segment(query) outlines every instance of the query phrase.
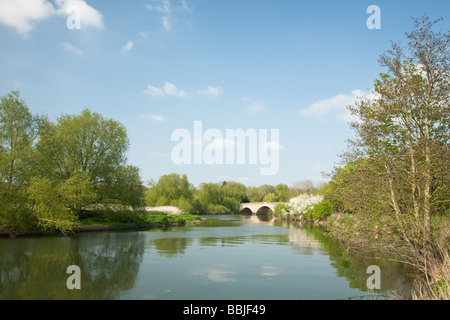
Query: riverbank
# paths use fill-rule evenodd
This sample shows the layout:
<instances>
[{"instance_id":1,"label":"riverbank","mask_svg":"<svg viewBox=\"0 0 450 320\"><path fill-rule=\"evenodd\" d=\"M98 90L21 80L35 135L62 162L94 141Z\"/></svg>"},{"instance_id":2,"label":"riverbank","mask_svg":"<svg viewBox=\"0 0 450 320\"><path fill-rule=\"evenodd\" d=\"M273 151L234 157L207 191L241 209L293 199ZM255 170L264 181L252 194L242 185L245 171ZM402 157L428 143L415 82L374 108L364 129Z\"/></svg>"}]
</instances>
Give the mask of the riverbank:
<instances>
[{"instance_id":1,"label":"riverbank","mask_svg":"<svg viewBox=\"0 0 450 320\"><path fill-rule=\"evenodd\" d=\"M384 225L372 222L363 216L355 214L333 214L312 223L324 228L328 236L342 243L349 252L365 256L372 254L378 254L388 259L397 261L410 268L410 277L414 279L412 294L412 300L450 300L450 259L449 255L450 233L450 219L446 217L435 217L432 221L432 237L421 248L420 252L405 240L386 231ZM404 299L401 297L390 297L394 299Z\"/></svg>"},{"instance_id":2,"label":"riverbank","mask_svg":"<svg viewBox=\"0 0 450 320\"><path fill-rule=\"evenodd\" d=\"M151 211L116 211L103 210L99 211L83 212L79 217L77 225L70 234L76 234L82 232L107 231L128 230L141 230L160 227L176 226L199 223L203 222L206 219L189 213L169 214L165 212ZM37 229L29 230L12 230L6 229L0 226L0 237L38 236L49 235L66 235L54 230L41 230Z\"/></svg>"}]
</instances>

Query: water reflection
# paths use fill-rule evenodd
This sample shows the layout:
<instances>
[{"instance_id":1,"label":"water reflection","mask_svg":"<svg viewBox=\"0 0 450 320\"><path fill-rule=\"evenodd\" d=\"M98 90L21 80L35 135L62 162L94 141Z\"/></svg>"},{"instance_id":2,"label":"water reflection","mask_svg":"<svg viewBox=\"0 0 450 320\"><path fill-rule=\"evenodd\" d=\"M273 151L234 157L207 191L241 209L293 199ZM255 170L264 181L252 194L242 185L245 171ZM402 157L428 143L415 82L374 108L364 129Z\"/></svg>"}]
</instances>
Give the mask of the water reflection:
<instances>
[{"instance_id":1,"label":"water reflection","mask_svg":"<svg viewBox=\"0 0 450 320\"><path fill-rule=\"evenodd\" d=\"M374 264L379 266L382 272L381 283L382 291L373 292L384 299L386 292L395 290L402 294L409 291L404 268L385 260L348 254L339 243L327 237L323 230L316 226L276 221L271 216L243 216L209 217L204 224L136 232L112 232L83 234L76 237L37 237L10 239L0 239L0 299L109 299L145 297L172 299L178 291L178 299L191 299L193 290L199 299L214 299L216 292L220 292L219 299L237 299L240 294L242 298L252 299L256 297L291 299L309 297L308 291L316 291L319 299L326 297L351 298L368 297L366 267ZM81 268L81 290L68 290L66 286L66 268L74 264ZM348 292L334 292L339 283L344 283L348 288ZM239 285L239 294L235 292Z\"/></svg>"},{"instance_id":2,"label":"water reflection","mask_svg":"<svg viewBox=\"0 0 450 320\"><path fill-rule=\"evenodd\" d=\"M0 244L0 268L1 272L0 293L0 299L98 299L118 299L122 293L134 287L144 251L144 236L139 233L102 233L71 238L47 237L32 239L28 238L14 239L1 239ZM65 271L70 264L80 266L82 290L68 290L66 283L68 276Z\"/></svg>"},{"instance_id":3,"label":"water reflection","mask_svg":"<svg viewBox=\"0 0 450 320\"><path fill-rule=\"evenodd\" d=\"M210 282L220 282L218 283L227 282L235 282L237 281L235 277L238 271L233 270L233 266L225 264L220 264L211 266L198 269L191 272L190 274L195 277L199 277L201 279L206 280Z\"/></svg>"},{"instance_id":4,"label":"water reflection","mask_svg":"<svg viewBox=\"0 0 450 320\"><path fill-rule=\"evenodd\" d=\"M271 214L260 214L258 215L242 215L240 216L241 220L254 224L260 224L264 225L273 226L275 222L275 217Z\"/></svg>"},{"instance_id":5,"label":"water reflection","mask_svg":"<svg viewBox=\"0 0 450 320\"><path fill-rule=\"evenodd\" d=\"M147 242L147 247L149 248L154 247L157 251L159 255L169 258L175 257L184 254L187 247L192 244L193 240L190 238L182 238L176 237L178 238L164 238L152 239Z\"/></svg>"},{"instance_id":6,"label":"water reflection","mask_svg":"<svg viewBox=\"0 0 450 320\"><path fill-rule=\"evenodd\" d=\"M397 294L406 298L410 297L411 283L409 278L404 276L410 272L406 266L383 259L383 257L367 253L359 255L355 253L351 254L338 242L328 237L321 228L310 224L300 225L296 223L282 222L282 226L290 229L289 238L293 250L303 255L311 255L319 251L329 257L330 265L336 269L336 275L347 279L349 289L358 289L359 291L372 292L374 297L378 296L387 297L391 294ZM367 268L371 265L376 265L380 267L381 271L381 286L382 290L368 290L366 282L368 277ZM359 294L353 298L362 298Z\"/></svg>"},{"instance_id":7,"label":"water reflection","mask_svg":"<svg viewBox=\"0 0 450 320\"><path fill-rule=\"evenodd\" d=\"M275 266L261 266L261 270L260 274L265 277L266 277L271 280L275 279L278 276L283 272L282 269L282 268Z\"/></svg>"}]
</instances>

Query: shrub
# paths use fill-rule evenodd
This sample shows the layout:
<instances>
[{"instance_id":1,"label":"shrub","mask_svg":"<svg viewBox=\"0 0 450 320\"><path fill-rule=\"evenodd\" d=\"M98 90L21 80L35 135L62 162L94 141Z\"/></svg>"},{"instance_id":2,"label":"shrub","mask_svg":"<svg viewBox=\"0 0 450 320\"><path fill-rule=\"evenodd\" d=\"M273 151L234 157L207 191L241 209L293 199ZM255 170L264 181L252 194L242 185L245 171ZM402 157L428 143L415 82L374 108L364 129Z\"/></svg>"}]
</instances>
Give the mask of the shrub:
<instances>
[{"instance_id":1,"label":"shrub","mask_svg":"<svg viewBox=\"0 0 450 320\"><path fill-rule=\"evenodd\" d=\"M316 196L305 194L303 194L291 199L290 200L289 205L290 209L290 213L294 215L304 215L310 210L314 207L313 206L323 201L325 197L321 196Z\"/></svg>"},{"instance_id":2,"label":"shrub","mask_svg":"<svg viewBox=\"0 0 450 320\"><path fill-rule=\"evenodd\" d=\"M333 208L331 201L327 200L322 201L316 204L309 210L304 215L306 219L312 220L317 221L315 220L320 220L327 216L331 215Z\"/></svg>"},{"instance_id":3,"label":"shrub","mask_svg":"<svg viewBox=\"0 0 450 320\"><path fill-rule=\"evenodd\" d=\"M284 217L285 215L289 213L289 206L285 204L280 203L279 205L278 203L274 209L274 215L280 218Z\"/></svg>"}]
</instances>

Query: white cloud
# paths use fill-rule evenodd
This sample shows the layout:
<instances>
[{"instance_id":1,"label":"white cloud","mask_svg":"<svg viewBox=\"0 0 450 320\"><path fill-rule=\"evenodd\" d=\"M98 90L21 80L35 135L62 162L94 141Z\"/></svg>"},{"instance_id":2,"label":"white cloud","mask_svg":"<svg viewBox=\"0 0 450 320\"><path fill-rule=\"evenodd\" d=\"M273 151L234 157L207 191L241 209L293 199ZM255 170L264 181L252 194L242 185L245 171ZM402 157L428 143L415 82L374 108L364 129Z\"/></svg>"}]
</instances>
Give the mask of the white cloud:
<instances>
[{"instance_id":1,"label":"white cloud","mask_svg":"<svg viewBox=\"0 0 450 320\"><path fill-rule=\"evenodd\" d=\"M154 5L147 4L146 7L149 10L156 11L165 14L161 16L161 23L163 27L167 30L173 30L173 26L171 22L172 18L171 17L171 4L170 0L160 0L155 2L157 3Z\"/></svg>"},{"instance_id":2,"label":"white cloud","mask_svg":"<svg viewBox=\"0 0 450 320\"><path fill-rule=\"evenodd\" d=\"M170 31L173 30L173 25L172 25L170 16L166 15L167 16L162 16L161 18L161 22L163 26L165 29Z\"/></svg>"},{"instance_id":3,"label":"white cloud","mask_svg":"<svg viewBox=\"0 0 450 320\"><path fill-rule=\"evenodd\" d=\"M72 15L74 13L70 10L73 6L79 8L81 23L81 27L82 29L86 28L90 28L103 29L104 25L103 20L104 18L101 13L91 6L87 4L85 0L55 0L55 4L59 7L58 13L68 16Z\"/></svg>"},{"instance_id":4,"label":"white cloud","mask_svg":"<svg viewBox=\"0 0 450 320\"><path fill-rule=\"evenodd\" d=\"M51 2L47 0L0 0L0 23L4 24L14 29L20 34L25 35L34 28L36 24L43 20L47 19L53 16L62 15L68 17L74 13L67 9L75 6L79 8L81 25L82 28L89 28L91 27L101 29L103 28L103 16L94 8L87 4L85 0L55 0L56 9Z\"/></svg>"},{"instance_id":5,"label":"white cloud","mask_svg":"<svg viewBox=\"0 0 450 320\"><path fill-rule=\"evenodd\" d=\"M354 105L356 101L360 98L367 98L371 99L375 97L373 93L365 93L358 89L351 91L351 94L339 94L327 99L320 100L311 104L308 108L302 110L301 113L302 115L311 116L324 116L328 115L333 114L337 120L347 122L357 121L357 118L351 114L347 107L350 105Z\"/></svg>"},{"instance_id":6,"label":"white cloud","mask_svg":"<svg viewBox=\"0 0 450 320\"><path fill-rule=\"evenodd\" d=\"M78 49L72 45L68 43L65 42L61 43L61 44L65 51L75 54L79 56L84 57L84 52Z\"/></svg>"},{"instance_id":7,"label":"white cloud","mask_svg":"<svg viewBox=\"0 0 450 320\"><path fill-rule=\"evenodd\" d=\"M153 121L161 122L164 121L165 118L163 116L159 115L149 115L149 117L147 117Z\"/></svg>"},{"instance_id":8,"label":"white cloud","mask_svg":"<svg viewBox=\"0 0 450 320\"><path fill-rule=\"evenodd\" d=\"M180 5L175 5L169 0L153 0L151 4L144 5L149 11L155 11L160 13L161 25L167 30L172 31L174 30L173 21L176 20L175 15L181 11L192 12L193 9L187 5L186 0L182 0L177 3Z\"/></svg>"},{"instance_id":9,"label":"white cloud","mask_svg":"<svg viewBox=\"0 0 450 320\"><path fill-rule=\"evenodd\" d=\"M155 87L150 84L148 85L146 90L144 90L144 94L145 93L152 96L162 96L169 95L182 97L186 97L187 93L183 90L179 89L173 84L169 82L166 82L162 88Z\"/></svg>"},{"instance_id":10,"label":"white cloud","mask_svg":"<svg viewBox=\"0 0 450 320\"><path fill-rule=\"evenodd\" d=\"M133 41L132 42L131 40L127 42L121 49L121 53L124 54L132 49L134 46L135 45Z\"/></svg>"},{"instance_id":11,"label":"white cloud","mask_svg":"<svg viewBox=\"0 0 450 320\"><path fill-rule=\"evenodd\" d=\"M137 34L142 38L148 38L149 35L148 32L144 31L141 31Z\"/></svg>"},{"instance_id":12,"label":"white cloud","mask_svg":"<svg viewBox=\"0 0 450 320\"><path fill-rule=\"evenodd\" d=\"M0 0L0 22L15 29L19 33L25 35L33 28L35 24L44 19L48 18L56 12L53 5L46 0L36 0L32 1L28 0Z\"/></svg>"},{"instance_id":13,"label":"white cloud","mask_svg":"<svg viewBox=\"0 0 450 320\"><path fill-rule=\"evenodd\" d=\"M171 4L169 0L161 0L157 1L152 1L157 3L156 5L152 5L148 4L145 6L147 9L157 11L163 13L170 13L171 11Z\"/></svg>"},{"instance_id":14,"label":"white cloud","mask_svg":"<svg viewBox=\"0 0 450 320\"><path fill-rule=\"evenodd\" d=\"M223 90L219 85L218 87L208 86L206 89L200 90L199 91L200 94L210 97L215 97L220 95L223 91Z\"/></svg>"}]
</instances>

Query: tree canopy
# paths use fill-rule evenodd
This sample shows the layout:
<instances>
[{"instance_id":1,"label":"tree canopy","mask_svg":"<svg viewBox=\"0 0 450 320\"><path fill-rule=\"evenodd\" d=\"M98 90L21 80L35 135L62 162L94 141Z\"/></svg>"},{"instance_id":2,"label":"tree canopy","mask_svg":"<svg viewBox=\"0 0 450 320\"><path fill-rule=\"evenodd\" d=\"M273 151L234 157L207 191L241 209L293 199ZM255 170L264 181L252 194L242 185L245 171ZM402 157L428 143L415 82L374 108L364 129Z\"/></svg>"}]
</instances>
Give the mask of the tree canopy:
<instances>
[{"instance_id":1,"label":"tree canopy","mask_svg":"<svg viewBox=\"0 0 450 320\"><path fill-rule=\"evenodd\" d=\"M127 164L125 154L129 146L126 130L123 125L85 108L79 115L62 115L53 123L43 116L32 115L24 101L20 99L19 92L14 91L1 98L0 109L0 176L1 180L0 207L0 225L9 230L18 230L35 226L45 230L50 229L65 232L75 229L78 214L88 207L97 204L136 207L142 205L142 195L143 191L138 168Z\"/></svg>"}]
</instances>

